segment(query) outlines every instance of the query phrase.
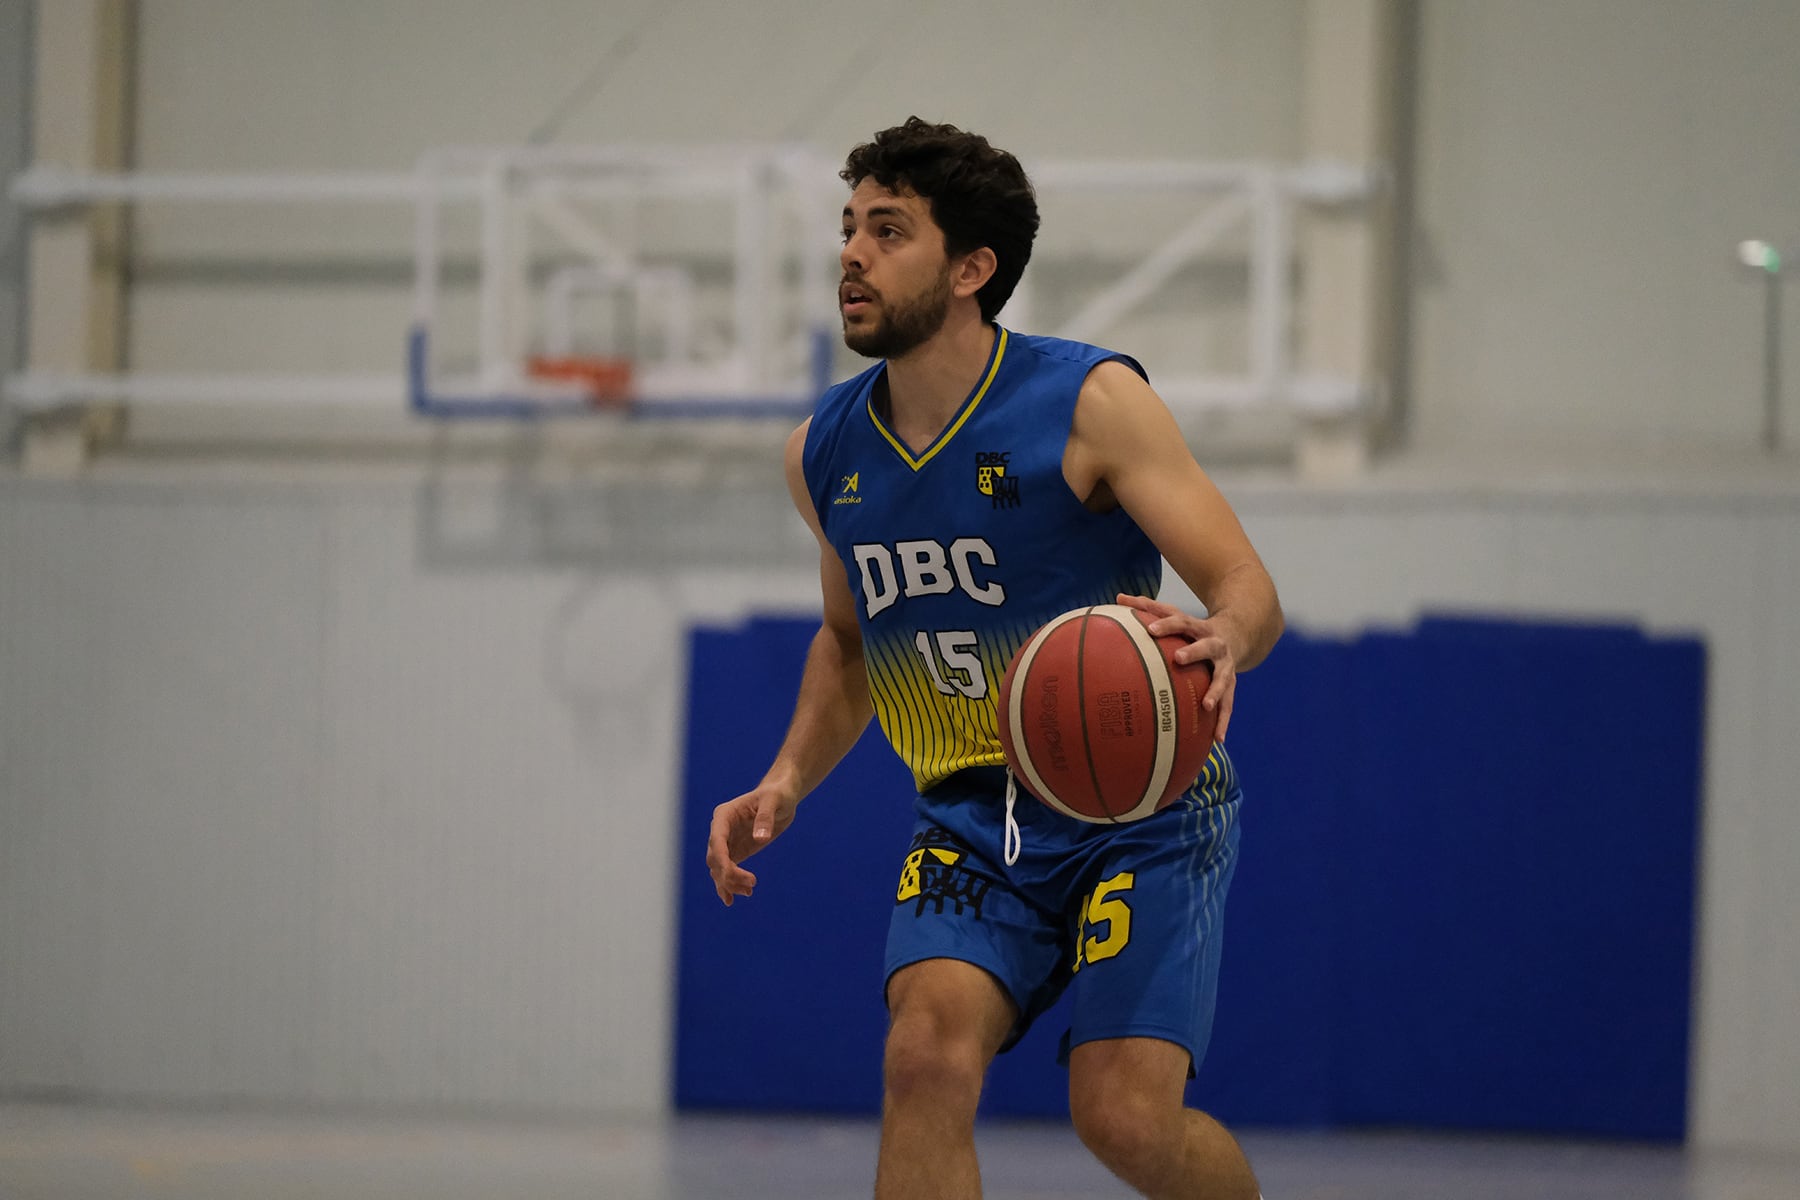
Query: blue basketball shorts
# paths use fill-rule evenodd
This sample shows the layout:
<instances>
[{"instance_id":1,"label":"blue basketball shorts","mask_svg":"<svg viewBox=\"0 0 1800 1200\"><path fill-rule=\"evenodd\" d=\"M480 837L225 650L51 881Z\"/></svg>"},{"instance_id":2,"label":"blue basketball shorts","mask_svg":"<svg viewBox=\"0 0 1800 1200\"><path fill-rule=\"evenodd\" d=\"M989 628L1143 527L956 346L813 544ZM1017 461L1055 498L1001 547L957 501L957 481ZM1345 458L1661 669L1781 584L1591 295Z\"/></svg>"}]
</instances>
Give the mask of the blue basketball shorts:
<instances>
[{"instance_id":1,"label":"blue basketball shorts","mask_svg":"<svg viewBox=\"0 0 1800 1200\"><path fill-rule=\"evenodd\" d=\"M914 836L902 863L887 943L885 980L910 964L938 957L970 962L992 974L1016 1004L1019 1019L1002 1048L1008 1050L1067 989L1072 995L1071 1021L1058 1057L1066 1064L1070 1047L1093 1040L1149 1036L1187 1048L1191 1074L1202 1060L1213 1022L1226 897L1236 866L1241 792L1228 756L1216 746L1198 781L1169 807L1145 820L1124 825L1090 825L1059 815L1020 788L1014 808L1021 838L1017 862L1005 865L1005 769L996 767L965 769L917 798Z\"/></svg>"}]
</instances>

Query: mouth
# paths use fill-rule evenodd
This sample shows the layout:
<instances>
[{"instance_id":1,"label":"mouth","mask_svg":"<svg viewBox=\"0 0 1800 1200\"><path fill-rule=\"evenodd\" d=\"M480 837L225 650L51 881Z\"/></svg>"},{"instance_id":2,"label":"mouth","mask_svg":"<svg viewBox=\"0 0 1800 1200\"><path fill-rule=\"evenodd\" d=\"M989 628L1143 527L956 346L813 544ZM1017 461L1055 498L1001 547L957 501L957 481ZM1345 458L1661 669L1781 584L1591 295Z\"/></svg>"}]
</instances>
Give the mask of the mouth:
<instances>
[{"instance_id":1,"label":"mouth","mask_svg":"<svg viewBox=\"0 0 1800 1200\"><path fill-rule=\"evenodd\" d=\"M840 285L839 297L841 311L846 317L860 315L866 312L874 302L874 293L864 285L846 282Z\"/></svg>"}]
</instances>

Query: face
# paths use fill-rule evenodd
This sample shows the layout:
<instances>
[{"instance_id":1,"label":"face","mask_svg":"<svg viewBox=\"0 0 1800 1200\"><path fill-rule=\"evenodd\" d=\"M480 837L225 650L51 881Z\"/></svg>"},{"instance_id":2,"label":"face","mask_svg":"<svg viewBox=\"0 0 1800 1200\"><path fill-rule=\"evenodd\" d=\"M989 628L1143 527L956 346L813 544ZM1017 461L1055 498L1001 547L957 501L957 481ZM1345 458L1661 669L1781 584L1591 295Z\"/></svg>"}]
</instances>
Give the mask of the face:
<instances>
[{"instance_id":1,"label":"face","mask_svg":"<svg viewBox=\"0 0 1800 1200\"><path fill-rule=\"evenodd\" d=\"M952 300L952 275L941 229L932 220L928 201L913 194L892 192L869 178L858 184L843 212L844 247L839 258L843 273L839 296L845 343L851 350L870 358L898 358L921 345L943 328Z\"/></svg>"}]
</instances>

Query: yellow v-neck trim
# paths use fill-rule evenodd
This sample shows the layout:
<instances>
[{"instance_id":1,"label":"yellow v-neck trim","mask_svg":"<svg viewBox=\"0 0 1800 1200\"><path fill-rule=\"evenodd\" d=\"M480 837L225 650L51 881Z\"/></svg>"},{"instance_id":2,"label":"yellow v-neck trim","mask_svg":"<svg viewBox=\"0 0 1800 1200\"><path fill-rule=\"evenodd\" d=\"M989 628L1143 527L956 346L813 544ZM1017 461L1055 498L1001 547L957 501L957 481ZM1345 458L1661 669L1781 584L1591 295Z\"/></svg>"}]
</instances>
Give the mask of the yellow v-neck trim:
<instances>
[{"instance_id":1,"label":"yellow v-neck trim","mask_svg":"<svg viewBox=\"0 0 1800 1200\"><path fill-rule=\"evenodd\" d=\"M1008 338L1008 330L997 326L997 337L989 369L956 418L931 444L921 456L914 458L905 443L886 428L873 407L873 387L866 402L868 414L875 427L915 473L935 456L955 435L965 423L988 391L999 370Z\"/></svg>"}]
</instances>

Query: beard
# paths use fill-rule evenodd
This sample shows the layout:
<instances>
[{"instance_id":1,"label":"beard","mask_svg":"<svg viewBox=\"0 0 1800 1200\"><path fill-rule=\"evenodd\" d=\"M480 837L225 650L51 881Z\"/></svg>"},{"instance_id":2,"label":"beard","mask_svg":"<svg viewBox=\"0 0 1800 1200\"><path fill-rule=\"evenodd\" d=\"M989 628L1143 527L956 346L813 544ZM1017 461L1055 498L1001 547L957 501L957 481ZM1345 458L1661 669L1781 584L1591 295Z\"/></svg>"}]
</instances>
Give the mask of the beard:
<instances>
[{"instance_id":1,"label":"beard","mask_svg":"<svg viewBox=\"0 0 1800 1200\"><path fill-rule=\"evenodd\" d=\"M951 274L947 264L935 281L918 296L884 306L878 320L869 327L853 330L846 322L843 333L846 346L857 354L870 358L898 358L915 349L935 335L945 325L952 298Z\"/></svg>"}]
</instances>

